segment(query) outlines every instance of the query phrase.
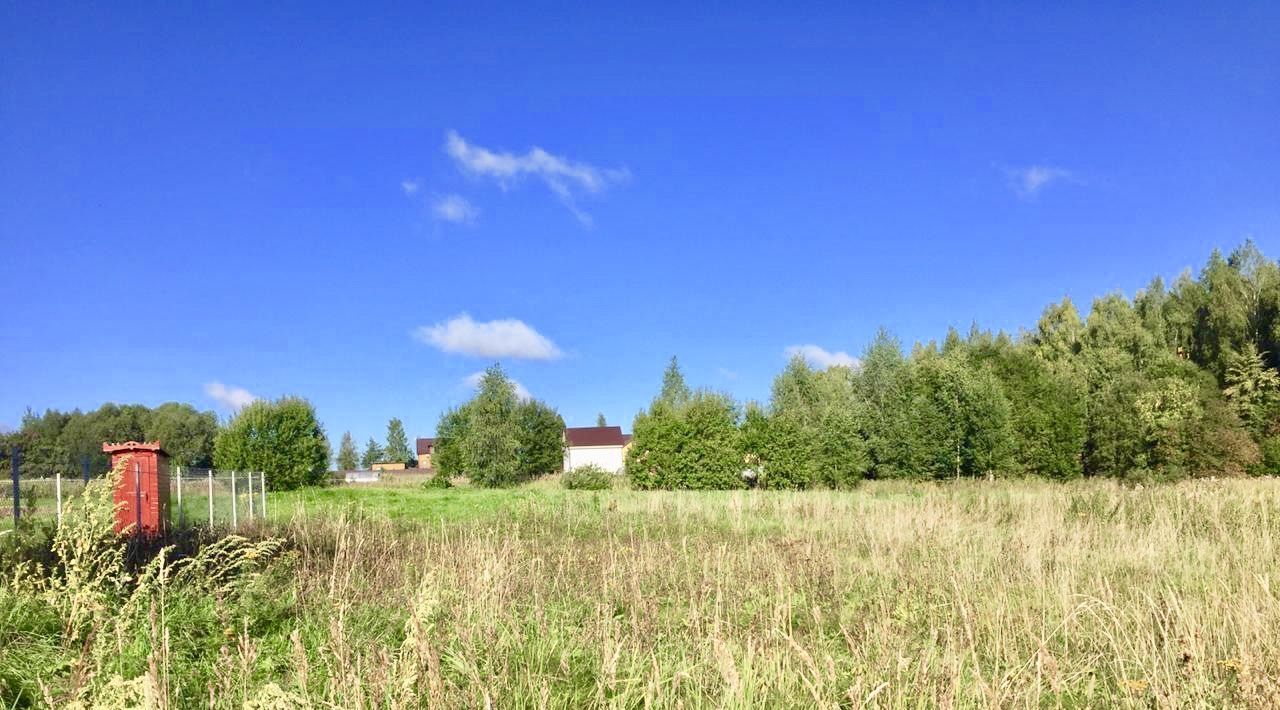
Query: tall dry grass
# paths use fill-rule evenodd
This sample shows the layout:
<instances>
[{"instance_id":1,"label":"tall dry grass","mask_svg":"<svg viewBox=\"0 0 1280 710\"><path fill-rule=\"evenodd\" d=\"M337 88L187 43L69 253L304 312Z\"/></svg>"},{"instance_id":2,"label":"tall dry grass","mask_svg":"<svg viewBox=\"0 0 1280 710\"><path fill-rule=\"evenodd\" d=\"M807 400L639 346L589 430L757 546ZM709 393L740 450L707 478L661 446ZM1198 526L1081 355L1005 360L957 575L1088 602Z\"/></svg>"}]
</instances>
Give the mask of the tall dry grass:
<instances>
[{"instance_id":1,"label":"tall dry grass","mask_svg":"<svg viewBox=\"0 0 1280 710\"><path fill-rule=\"evenodd\" d=\"M375 517L302 515L268 532L287 541L289 551L259 550L271 562L238 568L224 562L180 563L181 574L150 574L141 610L135 578L95 604L125 620L99 630L126 651L113 661L67 648L68 666L32 669L30 645L57 643L57 639L17 633L22 624L0 619L0 684L19 666L39 674L37 694L23 695L18 704L90 703L129 684L157 707L771 707L1280 706L1280 603L1275 588L1279 485L1271 480L1190 482L1135 491L1102 481L1061 486L1040 482L869 485L856 492L574 493L530 500L502 517L415 526ZM19 600L34 593L17 578L5 593ZM228 553L243 564L247 540ZM95 686L76 680L86 674L107 679ZM129 647L146 660L126 662Z\"/></svg>"}]
</instances>

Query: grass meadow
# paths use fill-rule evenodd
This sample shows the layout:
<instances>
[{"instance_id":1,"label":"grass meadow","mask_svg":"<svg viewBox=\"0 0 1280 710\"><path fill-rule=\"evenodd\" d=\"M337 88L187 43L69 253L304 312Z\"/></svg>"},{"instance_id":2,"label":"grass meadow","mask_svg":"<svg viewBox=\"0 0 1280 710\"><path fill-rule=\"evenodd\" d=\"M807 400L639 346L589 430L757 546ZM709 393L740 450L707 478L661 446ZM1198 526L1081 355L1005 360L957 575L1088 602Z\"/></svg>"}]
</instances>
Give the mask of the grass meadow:
<instances>
[{"instance_id":1,"label":"grass meadow","mask_svg":"<svg viewBox=\"0 0 1280 710\"><path fill-rule=\"evenodd\" d=\"M0 601L0 691L5 707L419 708L758 707L1268 707L1280 706L1280 582L1276 566L1280 524L1280 483L1272 480L1204 480L1138 489L1096 480L1065 485L1036 481L925 483L873 482L851 492L568 492L549 479L511 490L425 490L415 486L340 487L271 494L270 518L195 551L185 560L132 564L100 529L109 524L109 506L82 499L53 544L58 564L19 552L20 533L11 533Z\"/></svg>"}]
</instances>

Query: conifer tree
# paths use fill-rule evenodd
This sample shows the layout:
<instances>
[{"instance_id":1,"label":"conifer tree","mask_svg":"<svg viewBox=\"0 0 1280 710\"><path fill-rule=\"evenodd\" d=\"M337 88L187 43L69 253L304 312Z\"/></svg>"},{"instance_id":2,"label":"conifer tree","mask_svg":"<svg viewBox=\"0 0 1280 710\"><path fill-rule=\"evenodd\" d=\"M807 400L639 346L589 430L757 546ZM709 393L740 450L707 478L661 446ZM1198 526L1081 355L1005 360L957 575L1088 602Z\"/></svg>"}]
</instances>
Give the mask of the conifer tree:
<instances>
[{"instance_id":1,"label":"conifer tree","mask_svg":"<svg viewBox=\"0 0 1280 710\"><path fill-rule=\"evenodd\" d=\"M384 453L386 460L396 462L403 462L407 465L415 464L415 458L409 447L408 439L401 420L397 418L393 418L388 421L386 446Z\"/></svg>"},{"instance_id":2,"label":"conifer tree","mask_svg":"<svg viewBox=\"0 0 1280 710\"><path fill-rule=\"evenodd\" d=\"M360 463L359 456L350 431L346 431L341 440L336 462L337 470L342 471L355 470Z\"/></svg>"},{"instance_id":3,"label":"conifer tree","mask_svg":"<svg viewBox=\"0 0 1280 710\"><path fill-rule=\"evenodd\" d=\"M679 406L687 402L691 396L691 392L680 369L676 355L672 357L664 373L662 387L658 398L667 405Z\"/></svg>"},{"instance_id":4,"label":"conifer tree","mask_svg":"<svg viewBox=\"0 0 1280 710\"><path fill-rule=\"evenodd\" d=\"M370 437L363 453L360 461L362 469L369 470L373 464L384 460L384 450L374 438Z\"/></svg>"}]
</instances>

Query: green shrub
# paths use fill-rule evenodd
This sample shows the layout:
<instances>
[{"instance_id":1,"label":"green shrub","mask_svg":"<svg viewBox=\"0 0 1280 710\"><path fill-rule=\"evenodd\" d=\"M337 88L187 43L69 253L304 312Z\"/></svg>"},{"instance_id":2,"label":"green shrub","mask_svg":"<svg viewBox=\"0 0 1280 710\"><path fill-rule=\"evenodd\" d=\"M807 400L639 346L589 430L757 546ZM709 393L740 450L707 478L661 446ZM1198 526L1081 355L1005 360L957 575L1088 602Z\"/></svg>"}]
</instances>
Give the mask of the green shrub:
<instances>
[{"instance_id":1,"label":"green shrub","mask_svg":"<svg viewBox=\"0 0 1280 710\"><path fill-rule=\"evenodd\" d=\"M452 483L447 476L437 473L422 483L422 488L427 489L447 489L452 487Z\"/></svg>"},{"instance_id":2,"label":"green shrub","mask_svg":"<svg viewBox=\"0 0 1280 710\"><path fill-rule=\"evenodd\" d=\"M0 530L0 569L16 569L21 563L32 562L46 569L51 567L57 562L52 550L52 542L56 528L53 519L38 519L33 521L25 521L16 529Z\"/></svg>"},{"instance_id":3,"label":"green shrub","mask_svg":"<svg viewBox=\"0 0 1280 710\"><path fill-rule=\"evenodd\" d=\"M1263 438L1260 444L1261 456L1260 471L1265 474L1272 475L1280 474L1280 436L1271 435Z\"/></svg>"},{"instance_id":4,"label":"green shrub","mask_svg":"<svg viewBox=\"0 0 1280 710\"><path fill-rule=\"evenodd\" d=\"M562 481L563 486L568 489L585 490L605 490L613 487L615 475L595 464L587 464L575 468L563 474Z\"/></svg>"},{"instance_id":5,"label":"green shrub","mask_svg":"<svg viewBox=\"0 0 1280 710\"><path fill-rule=\"evenodd\" d=\"M290 490L305 485L321 485L325 482L330 446L311 402L298 397L285 397L275 401L258 400L241 409L218 433L214 442L214 461L217 468L229 470L265 471L268 487L273 490Z\"/></svg>"},{"instance_id":6,"label":"green shrub","mask_svg":"<svg viewBox=\"0 0 1280 710\"><path fill-rule=\"evenodd\" d=\"M675 405L659 399L648 410L637 415L633 427L633 440L626 459L627 474L637 489L681 489L704 490L744 488L746 484L742 477L744 454L739 427L742 411L728 395L699 391Z\"/></svg>"}]
</instances>

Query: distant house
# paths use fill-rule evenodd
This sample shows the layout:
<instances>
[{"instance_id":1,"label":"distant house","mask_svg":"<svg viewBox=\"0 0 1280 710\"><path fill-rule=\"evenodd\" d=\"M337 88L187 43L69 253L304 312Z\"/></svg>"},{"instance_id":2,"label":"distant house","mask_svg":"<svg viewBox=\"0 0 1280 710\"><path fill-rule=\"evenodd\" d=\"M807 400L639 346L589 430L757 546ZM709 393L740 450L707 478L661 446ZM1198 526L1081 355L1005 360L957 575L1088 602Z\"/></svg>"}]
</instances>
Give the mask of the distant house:
<instances>
[{"instance_id":1,"label":"distant house","mask_svg":"<svg viewBox=\"0 0 1280 710\"><path fill-rule=\"evenodd\" d=\"M337 473L337 477L347 483L377 483L380 479L380 474L376 471L352 470L342 471Z\"/></svg>"},{"instance_id":2,"label":"distant house","mask_svg":"<svg viewBox=\"0 0 1280 710\"><path fill-rule=\"evenodd\" d=\"M564 430L565 451L564 462L564 471L588 464L595 464L608 471L619 473L623 471L625 449L629 445L631 437L623 434L619 426L599 426L595 427L571 427Z\"/></svg>"},{"instance_id":3,"label":"distant house","mask_svg":"<svg viewBox=\"0 0 1280 710\"><path fill-rule=\"evenodd\" d=\"M385 461L383 462L376 462L371 464L371 470L376 471L384 471L405 470L407 465L402 461Z\"/></svg>"},{"instance_id":4,"label":"distant house","mask_svg":"<svg viewBox=\"0 0 1280 710\"><path fill-rule=\"evenodd\" d=\"M432 457L434 453L436 438L418 438L416 441L416 450L418 462L418 468L423 469L428 469L432 468Z\"/></svg>"}]
</instances>

